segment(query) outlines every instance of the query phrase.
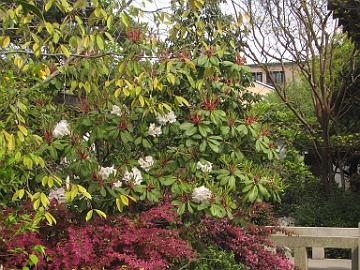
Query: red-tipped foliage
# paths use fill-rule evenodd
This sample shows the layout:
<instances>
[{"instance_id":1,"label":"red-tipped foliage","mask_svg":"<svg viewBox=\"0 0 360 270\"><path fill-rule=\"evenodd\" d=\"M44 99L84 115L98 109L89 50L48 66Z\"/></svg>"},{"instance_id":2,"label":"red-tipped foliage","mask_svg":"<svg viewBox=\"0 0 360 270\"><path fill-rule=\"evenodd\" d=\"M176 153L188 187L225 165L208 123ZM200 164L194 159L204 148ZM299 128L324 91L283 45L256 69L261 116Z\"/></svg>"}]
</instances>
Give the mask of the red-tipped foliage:
<instances>
[{"instance_id":1,"label":"red-tipped foliage","mask_svg":"<svg viewBox=\"0 0 360 270\"><path fill-rule=\"evenodd\" d=\"M24 265L27 259L25 255L12 253L11 249L18 247L30 252L33 245L43 245L46 249L46 260L40 262L40 269L56 269L62 270L79 269L90 266L94 269L119 269L121 265L126 265L127 269L164 270L177 261L190 260L196 256L190 245L185 241L180 239L179 232L175 225L181 223L169 204L165 204L142 213L134 220L122 216L105 219L94 219L91 223L77 222L67 211L57 208L56 215L60 225L45 228L36 233L27 233L18 235L14 238L9 237L0 248L0 264L4 265L5 269L20 268Z\"/></svg>"},{"instance_id":2,"label":"red-tipped foliage","mask_svg":"<svg viewBox=\"0 0 360 270\"><path fill-rule=\"evenodd\" d=\"M266 227L251 225L246 228L243 228L232 225L226 220L221 221L212 219L204 219L202 223L203 226L201 235L204 240L213 242L224 249L232 251L235 254L237 261L241 262L246 265L251 269L262 270L288 270L293 269L292 263L283 256L272 253L267 247L272 247L272 243L267 238L269 231Z\"/></svg>"}]
</instances>

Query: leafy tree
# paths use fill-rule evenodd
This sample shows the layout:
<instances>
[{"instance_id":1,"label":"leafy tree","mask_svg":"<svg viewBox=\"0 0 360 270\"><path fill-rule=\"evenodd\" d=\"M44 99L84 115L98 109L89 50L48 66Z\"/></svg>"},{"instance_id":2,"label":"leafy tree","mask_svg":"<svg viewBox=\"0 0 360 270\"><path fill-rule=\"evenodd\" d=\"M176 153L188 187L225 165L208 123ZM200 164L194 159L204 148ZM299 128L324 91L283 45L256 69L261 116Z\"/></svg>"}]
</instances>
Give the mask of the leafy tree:
<instances>
[{"instance_id":1,"label":"leafy tree","mask_svg":"<svg viewBox=\"0 0 360 270\"><path fill-rule=\"evenodd\" d=\"M358 45L360 45L360 26L358 18L360 13L358 7L360 2L356 0L329 0L329 9L334 11L334 16L339 19L339 23L343 26L344 30L349 34Z\"/></svg>"},{"instance_id":2,"label":"leafy tree","mask_svg":"<svg viewBox=\"0 0 360 270\"><path fill-rule=\"evenodd\" d=\"M348 101L342 98L349 89L349 85L357 82L359 77L354 69L348 69L350 81L340 80L339 71L352 62L357 52L353 50L338 61L335 60L340 47L345 43L343 36L339 34L339 27L336 21L332 19L333 12L327 9L327 1L299 1L287 0L277 1L273 0L259 1L243 0L245 1L232 1L236 12L242 11L249 15L249 25L250 33L247 37L248 42L244 51L251 60L263 67L267 75L273 82L276 92L283 102L293 113L309 135L313 142L315 149L318 172L324 186L330 192L334 182L333 157L333 147L330 134L338 123L342 121L343 111L349 108ZM312 107L317 123L310 122L297 106L293 96L289 95L292 86L285 83L276 85L271 76L268 64L275 61L282 65L286 62L292 63L297 67L299 75L306 84L306 88L311 98Z\"/></svg>"}]
</instances>

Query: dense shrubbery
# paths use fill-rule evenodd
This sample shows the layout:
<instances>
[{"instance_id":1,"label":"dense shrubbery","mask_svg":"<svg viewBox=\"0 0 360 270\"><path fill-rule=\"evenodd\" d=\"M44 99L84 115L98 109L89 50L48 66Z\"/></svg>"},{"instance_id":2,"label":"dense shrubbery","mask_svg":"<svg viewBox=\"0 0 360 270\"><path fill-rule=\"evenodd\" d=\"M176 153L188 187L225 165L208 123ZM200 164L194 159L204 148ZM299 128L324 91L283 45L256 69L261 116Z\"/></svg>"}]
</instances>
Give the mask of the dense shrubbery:
<instances>
[{"instance_id":1,"label":"dense shrubbery","mask_svg":"<svg viewBox=\"0 0 360 270\"><path fill-rule=\"evenodd\" d=\"M210 256L202 246L209 243L217 254L234 255L233 266L242 264L251 269L289 269L288 261L267 251L266 228L246 226L249 222L263 224L265 217L245 218L255 202L279 200L283 185L276 161L278 157L276 142L270 140L268 127L248 110L256 98L245 90L251 83L251 74L244 64L239 33L245 29L229 16L222 16L218 0L172 1L172 17L165 13L156 14L155 24L167 21L170 31L163 41L141 21L141 11L118 1L78 1L70 3L65 1L27 1L0 3L0 21L5 33L0 39L0 56L2 60L0 87L0 177L0 202L6 206L1 221L0 263L8 268L25 266L41 269L78 269L90 267L112 269L123 265L127 269L161 270L178 265L193 267L196 253Z\"/></svg>"},{"instance_id":2,"label":"dense shrubbery","mask_svg":"<svg viewBox=\"0 0 360 270\"><path fill-rule=\"evenodd\" d=\"M250 114L248 108L254 98L244 89L251 84L251 76L244 64L236 34L244 29L238 26L225 27L229 20L203 23L202 16L215 16L220 9L201 1L195 6L185 1L173 5L174 12L168 37L164 43L147 32L147 26L135 23L138 14L131 9L125 12L111 5L107 6L93 0L94 13L89 16L98 24L84 28L86 18L73 17L74 12L82 12L86 5L79 3L67 6L64 2L52 1L44 8L34 3L24 7L20 4L1 4L1 20L6 27L19 26L18 37L7 36L3 46L7 51L4 63L7 69L0 72L5 78L0 84L2 111L7 117L0 120L0 157L4 165L1 172L12 180L0 185L0 199L6 201L13 192L12 201L31 200L35 211L42 214L49 224L57 222L48 210L49 199L56 198L71 205L89 219L96 215L102 216L126 209L130 201L146 201L156 204L169 190L180 215L202 211L217 217L232 217L232 213L243 201L252 202L266 200L277 201L283 188L279 174L273 171L273 161L277 158L276 145L269 139L267 127ZM51 7L56 7L65 18L60 26L55 22L40 22L36 10L46 15ZM29 36L33 37L34 45L27 60L14 48L25 44ZM188 44L181 50L172 51L180 38ZM123 33L121 42L112 37L115 28ZM22 25L38 24L37 39L31 29ZM60 105L57 99L65 97L74 100ZM27 20L22 16L31 12L36 14ZM47 55L55 52L62 61ZM58 29L76 29L59 33ZM35 48L47 48L46 53ZM194 37L193 25L198 28ZM24 84L35 85L24 89ZM61 34L62 39L53 38ZM111 18L121 17L120 21Z\"/></svg>"},{"instance_id":3,"label":"dense shrubbery","mask_svg":"<svg viewBox=\"0 0 360 270\"><path fill-rule=\"evenodd\" d=\"M23 225L28 226L25 220L16 220L15 213L9 209L3 211L0 226L0 262L6 269L23 267L29 263L29 256L36 256L37 269L81 269L90 266L94 269L116 269L123 264L126 269L162 270L170 267L181 266L190 269L198 270L207 269L217 269L221 265L227 270L236 269L291 270L291 264L284 257L272 253L266 248L272 246L266 236L272 231L264 226L249 225L244 228L232 225L228 221L205 218L198 224L192 224L189 228L184 227L171 203L164 203L157 207L149 209L131 217L115 216L110 217L106 220L96 218L92 222L86 223L72 212L60 205L54 200L52 204L52 209L60 223L52 227L44 226L38 231L24 231ZM210 258L211 254L218 257ZM17 216L22 217L20 211Z\"/></svg>"},{"instance_id":4,"label":"dense shrubbery","mask_svg":"<svg viewBox=\"0 0 360 270\"><path fill-rule=\"evenodd\" d=\"M179 237L180 230L176 226L181 224L179 217L170 204L160 206L141 213L133 219L122 216L113 216L105 220L97 218L91 223L86 223L77 217L74 213L55 203L53 210L57 219L62 221L57 225L53 227L44 226L37 232L28 232L16 234L16 226L7 229L11 231L1 231L2 243L0 247L1 256L0 261L7 269L12 267L19 268L23 267L27 262L33 246L38 245L45 247L45 255L35 252L39 259L38 269L79 269L91 266L94 269L117 269L122 265L128 269L142 269L155 270L165 269L177 262L186 261L194 259L195 254L190 245ZM3 217L1 229L8 222L11 216Z\"/></svg>"}]
</instances>

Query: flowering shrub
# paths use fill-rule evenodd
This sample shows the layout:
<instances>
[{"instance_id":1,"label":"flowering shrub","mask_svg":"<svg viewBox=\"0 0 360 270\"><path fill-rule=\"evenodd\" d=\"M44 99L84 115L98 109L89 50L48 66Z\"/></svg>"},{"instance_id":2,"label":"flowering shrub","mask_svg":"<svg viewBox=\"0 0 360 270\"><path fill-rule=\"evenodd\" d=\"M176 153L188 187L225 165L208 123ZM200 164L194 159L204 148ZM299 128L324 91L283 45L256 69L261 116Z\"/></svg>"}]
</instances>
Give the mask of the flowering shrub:
<instances>
[{"instance_id":1,"label":"flowering shrub","mask_svg":"<svg viewBox=\"0 0 360 270\"><path fill-rule=\"evenodd\" d=\"M148 29L146 24L136 24L140 19L135 7L117 6L117 1L93 1L89 7L79 2L49 1L45 7L39 6L35 0L24 7L22 3L0 5L0 22L6 27L18 28L16 36L6 36L6 43L1 44L7 56L4 60L5 69L0 71L7 79L0 83L4 114L9 116L0 123L0 156L6 178L22 180L7 188L13 192L13 201L30 200L35 210L42 214L50 225L57 221L49 210L50 198L79 211L88 221L95 215L105 218L107 213L122 212L128 207L140 201L156 204L167 193L171 194L172 204L176 206L180 215L201 211L216 217L231 217L242 202L249 202L278 200L283 187L280 177L272 169L273 159L277 158L276 146L270 140L266 127L249 113L248 106L254 98L245 88L251 84L251 73L244 65L237 33L242 30L236 26L223 28L229 21L204 25L203 17L214 11L212 6L200 0L194 5L187 1L174 2L172 6L174 14L170 19L170 27L166 41L160 41ZM66 20L54 21L49 19L56 10ZM28 60L16 48L25 48L32 61ZM195 24L197 32L190 26Z\"/></svg>"},{"instance_id":2,"label":"flowering shrub","mask_svg":"<svg viewBox=\"0 0 360 270\"><path fill-rule=\"evenodd\" d=\"M276 145L270 140L268 128L249 111L249 107L256 98L245 90L253 81L241 53L241 41L237 39L243 28L226 16L217 15L219 1L188 0L172 1L172 17L165 13L155 13L155 25L166 21L170 30L162 40L141 19L142 10L130 5L132 1L57 1L20 1L0 2L0 21L3 30L0 39L0 56L2 63L0 86L0 177L0 199L3 204L17 208L30 204L34 213L30 215L26 212L21 215L25 222L18 222L16 215L0 215L0 263L9 268L20 268L26 265L40 269L79 269L88 267L112 269L116 268L162 270L179 264L188 263L195 258L195 252L186 239L187 229L204 216L233 219L240 207L263 201L278 201L283 188L281 179L272 167L277 155ZM221 222L208 218L196 230L207 229L210 233L198 240L216 245L221 250L231 251L237 261L262 270L273 269L275 264L286 265L285 261L264 249L269 243L262 235L236 227L225 221ZM39 247L45 247L45 256ZM53 227L44 226L45 221ZM159 203L165 198L168 203ZM180 221L186 221L187 228Z\"/></svg>"}]
</instances>

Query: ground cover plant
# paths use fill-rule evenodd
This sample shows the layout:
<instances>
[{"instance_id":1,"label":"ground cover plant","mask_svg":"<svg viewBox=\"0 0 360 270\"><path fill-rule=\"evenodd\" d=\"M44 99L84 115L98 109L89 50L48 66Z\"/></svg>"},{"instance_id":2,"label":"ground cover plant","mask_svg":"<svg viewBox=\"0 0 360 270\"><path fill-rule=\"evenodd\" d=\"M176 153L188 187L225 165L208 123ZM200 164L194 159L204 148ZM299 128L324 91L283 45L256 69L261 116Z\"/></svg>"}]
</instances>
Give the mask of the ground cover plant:
<instances>
[{"instance_id":1,"label":"ground cover plant","mask_svg":"<svg viewBox=\"0 0 360 270\"><path fill-rule=\"evenodd\" d=\"M167 23L170 27L165 39L151 31L148 24L141 22L142 10L131 5L131 1L49 1L21 1L0 3L1 45L0 94L0 154L1 166L0 199L3 206L1 245L3 256L0 260L7 267L20 267L39 269L72 269L92 266L96 269L126 267L130 269L164 269L196 258L194 249L180 233L184 228L198 223L207 215L208 224L216 223L218 227L209 238L218 248L232 251L237 263L242 263L253 269L290 269L287 261L264 250L269 242L230 223L240 208L262 201L278 201L283 187L280 176L272 170L277 154L275 143L271 141L268 128L249 112L248 107L257 100L244 89L251 84L251 75L245 66L237 33L244 30L241 25L232 23L229 17L219 15L218 1L180 1L172 3L172 16L164 12L154 13L154 23ZM218 234L223 228L228 234L223 240ZM168 209L160 208L166 200ZM8 259L11 252L16 260ZM229 244L234 240L239 247ZM44 229L44 222L51 226Z\"/></svg>"}]
</instances>

